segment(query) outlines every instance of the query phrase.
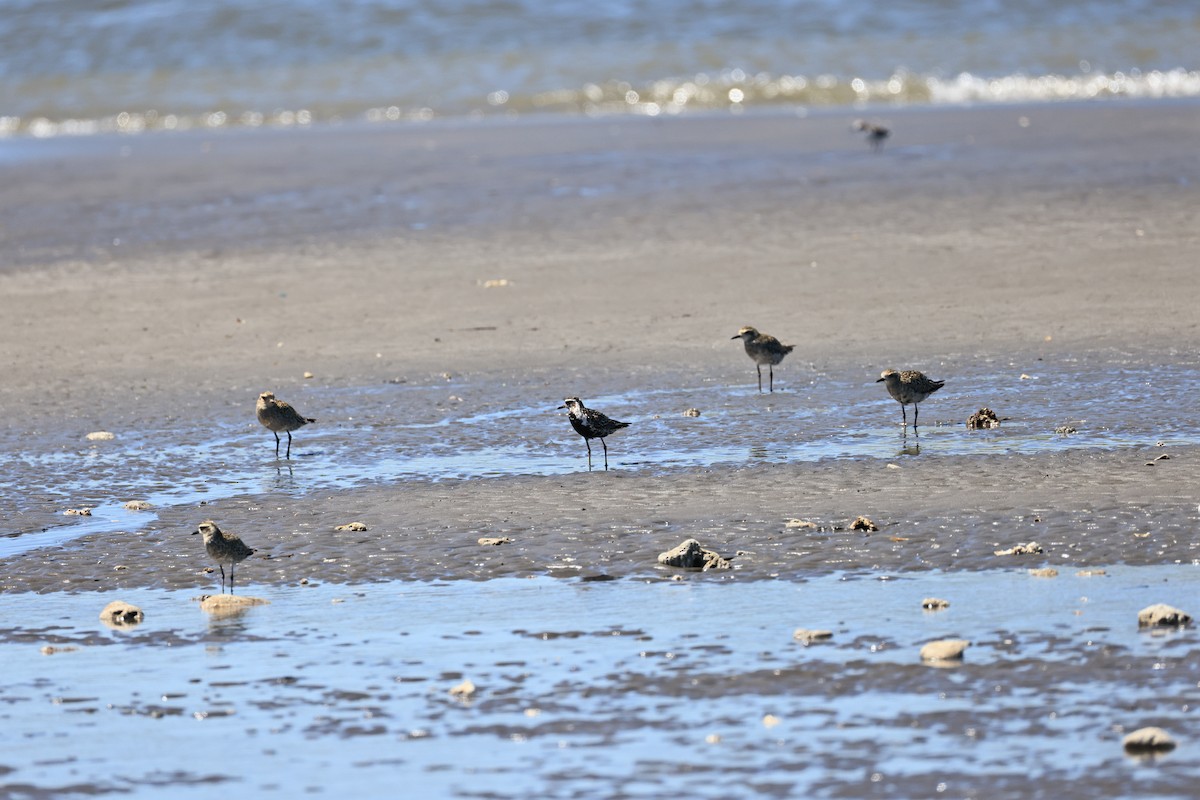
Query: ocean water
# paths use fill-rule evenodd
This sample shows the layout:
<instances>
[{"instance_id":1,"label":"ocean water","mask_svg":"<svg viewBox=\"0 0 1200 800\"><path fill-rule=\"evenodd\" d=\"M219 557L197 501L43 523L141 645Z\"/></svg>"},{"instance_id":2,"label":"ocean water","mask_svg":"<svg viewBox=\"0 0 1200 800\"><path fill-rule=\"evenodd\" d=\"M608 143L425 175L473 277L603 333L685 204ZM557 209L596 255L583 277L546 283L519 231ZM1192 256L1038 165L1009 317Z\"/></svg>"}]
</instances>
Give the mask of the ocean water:
<instances>
[{"instance_id":1,"label":"ocean water","mask_svg":"<svg viewBox=\"0 0 1200 800\"><path fill-rule=\"evenodd\" d=\"M879 3L872 0L412 0L213 0L203 3L165 0L8 0L0 16L0 136L33 136L225 126L302 125L340 120L403 121L449 116L534 113L634 113L652 115L785 104L801 107L864 104L999 102L1064 99L1200 96L1200 4L1193 2L1070 0L1048 3L1032 0L943 0Z\"/></svg>"}]
</instances>

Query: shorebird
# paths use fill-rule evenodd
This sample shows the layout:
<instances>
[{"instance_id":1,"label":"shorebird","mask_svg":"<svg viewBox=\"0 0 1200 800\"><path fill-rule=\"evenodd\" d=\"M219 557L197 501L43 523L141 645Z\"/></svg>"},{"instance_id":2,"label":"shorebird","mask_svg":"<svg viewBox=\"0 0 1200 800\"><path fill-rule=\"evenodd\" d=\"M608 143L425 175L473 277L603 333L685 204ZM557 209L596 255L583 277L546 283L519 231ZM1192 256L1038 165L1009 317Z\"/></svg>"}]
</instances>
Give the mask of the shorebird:
<instances>
[{"instance_id":1,"label":"shorebird","mask_svg":"<svg viewBox=\"0 0 1200 800\"><path fill-rule=\"evenodd\" d=\"M772 336L759 333L754 327L744 326L731 339L743 339L746 354L754 360L758 376L758 388L761 393L761 365L765 364L769 365L769 390L773 393L773 366L778 364L794 349L794 345L782 345L779 340Z\"/></svg>"},{"instance_id":2,"label":"shorebird","mask_svg":"<svg viewBox=\"0 0 1200 800\"><path fill-rule=\"evenodd\" d=\"M210 559L217 563L221 571L222 583L222 594L224 590L225 576L223 566L226 562L230 565L229 584L230 591L232 595L234 584L234 565L252 555L256 550L247 546L238 536L221 531L213 520L207 520L199 524L197 531L192 531L192 535L202 534L206 552Z\"/></svg>"},{"instance_id":3,"label":"shorebird","mask_svg":"<svg viewBox=\"0 0 1200 800\"><path fill-rule=\"evenodd\" d=\"M257 403L256 410L258 421L275 434L277 459L280 442L278 434L281 430L287 433L288 439L286 458L290 459L290 449L292 441L291 431L296 430L307 424L316 422L316 419L303 417L288 403L277 400L272 392L267 391L260 394Z\"/></svg>"},{"instance_id":4,"label":"shorebird","mask_svg":"<svg viewBox=\"0 0 1200 800\"><path fill-rule=\"evenodd\" d=\"M885 126L860 119L853 122L853 130L865 132L867 141L874 151L878 151L882 149L884 142L890 134L890 129Z\"/></svg>"},{"instance_id":5,"label":"shorebird","mask_svg":"<svg viewBox=\"0 0 1200 800\"><path fill-rule=\"evenodd\" d=\"M588 453L589 471L592 467L591 459L590 438L600 438L604 450L604 458L605 470L608 471L606 437L623 428L628 427L630 423L617 421L610 418L598 411L586 408L581 400L577 396L564 399L564 405L558 408L568 410L568 416L571 424L575 431L584 438Z\"/></svg>"},{"instance_id":6,"label":"shorebird","mask_svg":"<svg viewBox=\"0 0 1200 800\"><path fill-rule=\"evenodd\" d=\"M907 427L905 406L911 402L914 406L914 432L916 432L919 403L944 386L944 381L936 381L929 378L919 371L911 370L899 371L888 369L882 372L880 378L875 382L883 382L892 398L902 404L902 417L905 428Z\"/></svg>"}]
</instances>

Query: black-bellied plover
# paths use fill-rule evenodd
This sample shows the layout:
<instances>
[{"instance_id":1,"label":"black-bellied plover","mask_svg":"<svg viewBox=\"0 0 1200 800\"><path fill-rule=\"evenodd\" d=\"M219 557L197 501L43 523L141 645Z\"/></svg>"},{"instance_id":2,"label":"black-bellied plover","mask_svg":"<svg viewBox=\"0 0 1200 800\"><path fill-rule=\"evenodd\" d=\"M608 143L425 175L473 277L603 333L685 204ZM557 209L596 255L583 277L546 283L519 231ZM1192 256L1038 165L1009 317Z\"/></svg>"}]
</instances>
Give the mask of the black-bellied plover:
<instances>
[{"instance_id":1,"label":"black-bellied plover","mask_svg":"<svg viewBox=\"0 0 1200 800\"><path fill-rule=\"evenodd\" d=\"M783 345L779 340L772 336L758 332L754 327L744 325L732 339L743 339L746 354L754 360L758 376L758 388L761 393L761 365L765 364L769 365L769 390L773 393L773 366L779 364L795 347L791 345Z\"/></svg>"},{"instance_id":2,"label":"black-bellied plover","mask_svg":"<svg viewBox=\"0 0 1200 800\"><path fill-rule=\"evenodd\" d=\"M223 567L226 563L230 565L229 582L230 593L232 594L234 586L234 565L252 555L256 550L247 546L238 536L221 531L213 520L205 520L192 535L202 534L207 555L220 566L222 581L222 592L224 592L225 576Z\"/></svg>"},{"instance_id":3,"label":"black-bellied plover","mask_svg":"<svg viewBox=\"0 0 1200 800\"><path fill-rule=\"evenodd\" d=\"M288 403L277 400L272 392L267 391L260 394L257 403L256 410L258 421L275 435L276 443L276 459L280 444L279 431L287 432L288 442L286 457L290 459L290 448L292 441L291 432L300 428L307 424L316 422L316 419L303 417Z\"/></svg>"},{"instance_id":4,"label":"black-bellied plover","mask_svg":"<svg viewBox=\"0 0 1200 800\"><path fill-rule=\"evenodd\" d=\"M890 130L885 126L860 119L854 121L852 126L854 130L862 132L866 134L866 139L873 150L878 151L882 149L884 142L890 134Z\"/></svg>"},{"instance_id":5,"label":"black-bellied plover","mask_svg":"<svg viewBox=\"0 0 1200 800\"><path fill-rule=\"evenodd\" d=\"M575 431L584 438L588 453L589 471L592 467L591 459L590 438L600 438L604 450L604 459L605 469L608 470L607 455L607 447L605 441L605 437L623 428L628 427L630 423L617 421L610 418L598 411L586 408L578 396L564 399L564 405L558 408L568 410L568 416L571 424Z\"/></svg>"},{"instance_id":6,"label":"black-bellied plover","mask_svg":"<svg viewBox=\"0 0 1200 800\"><path fill-rule=\"evenodd\" d=\"M881 372L881 377L875 382L883 382L892 398L901 403L903 425L907 427L905 406L910 403L914 405L914 432L916 432L919 409L918 404L944 386L944 381L936 381L929 378L919 371L911 370L899 371L888 369Z\"/></svg>"}]
</instances>

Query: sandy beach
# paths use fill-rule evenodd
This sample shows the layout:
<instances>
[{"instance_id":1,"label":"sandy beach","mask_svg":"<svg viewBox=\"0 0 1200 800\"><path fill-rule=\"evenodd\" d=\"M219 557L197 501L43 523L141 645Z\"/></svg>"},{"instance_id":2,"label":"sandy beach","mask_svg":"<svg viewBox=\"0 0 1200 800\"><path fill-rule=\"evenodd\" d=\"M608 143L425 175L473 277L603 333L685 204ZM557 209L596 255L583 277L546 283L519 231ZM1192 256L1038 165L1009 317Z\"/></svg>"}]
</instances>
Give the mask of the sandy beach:
<instances>
[{"instance_id":1,"label":"sandy beach","mask_svg":"<svg viewBox=\"0 0 1200 800\"><path fill-rule=\"evenodd\" d=\"M3 290L4 436L9 453L86 449L85 434L98 429L156 438L163 445L203 441L207 429L246 424L246 439L271 439L248 412L259 392L270 388L331 428L369 424L346 391L393 382L433 388L425 398L392 398L389 422L437 420L448 403L459 414L515 407L551 408L563 397L630 393L623 414L669 416L687 408L657 407L651 393L705 381L745 389L754 368L728 336L750 323L798 346L778 372L820 405L825 382L846 381L857 400L885 394L871 382L884 367L919 368L950 379L950 388L926 405L928 419L957 424L1002 388L953 380L983 363L1054 383L1051 362L1195 366L1197 338L1193 139L1197 105L1076 105L897 112L895 142L875 156L850 132L847 114L722 116L682 119L544 120L110 138L19 142L6 162ZM38 475L13 474L10 532L46 527L63 508L35 510ZM1063 422L1113 388L1080 388L1075 398L1052 398ZM1112 485L1099 475L1075 487L1089 502ZM528 421L513 417L490 435L517 435ZM318 409L305 395L322 389L341 392ZM965 396L953 412L938 405L952 390ZM1110 419L1091 422L1119 427L1123 403L1113 402Z\"/></svg>"},{"instance_id":2,"label":"sandy beach","mask_svg":"<svg viewBox=\"0 0 1200 800\"><path fill-rule=\"evenodd\" d=\"M2 591L28 606L33 593L70 605L76 592L197 594L216 588L191 530L210 517L260 551L238 567L238 588L286 602L296 587L423 587L550 577L630 585L674 579L655 556L692 536L733 561L732 571L682 574L686 582L753 584L974 574L983 582L1033 568L1137 570L1136 585L1200 560L1194 398L1200 372L1198 103L1111 103L888 110L893 135L879 154L852 132L850 110L656 118L533 118L5 141L0 165L0 336L5 566ZM1162 796L1183 796L1198 773L1195 635L1181 634L1167 655L1148 653L1128 680L1144 694L1124 716L1166 718L1190 744L1151 783ZM584 446L554 407L575 394L632 426L608 439L613 471L587 473ZM873 380L887 367L922 369L947 385L921 406L921 438L900 435L900 409ZM268 388L319 422L296 432L291 462L274 459L274 438L253 419L254 398ZM730 336L750 324L796 347L775 373L776 395L757 394L753 364ZM956 766L962 796L1032 796L1031 784L970 764ZM818 781L803 784L821 796L921 796L926 785L862 780L849 789ZM1160 600L1196 610L1196 578L1171 573ZM1110 792L1130 778L1118 769L1085 786L1054 772L1054 791ZM965 417L985 405L1007 418L997 432L967 432ZM999 558L994 551L1037 541L1042 554ZM562 776L514 792L580 789ZM1097 711L1095 736L1112 738L1112 719ZM846 529L861 514L879 525L871 534ZM121 503L151 498L152 512L123 512ZM98 509L92 522L62 516L79 507ZM869 776L871 757L857 754L849 768ZM479 537L508 537L502 546L480 547ZM8 646L38 638L9 630ZM113 441L87 441L91 431L112 431ZM362 520L366 533L333 531ZM909 691L881 680L871 691ZM997 721L1012 709L979 710Z\"/></svg>"}]
</instances>

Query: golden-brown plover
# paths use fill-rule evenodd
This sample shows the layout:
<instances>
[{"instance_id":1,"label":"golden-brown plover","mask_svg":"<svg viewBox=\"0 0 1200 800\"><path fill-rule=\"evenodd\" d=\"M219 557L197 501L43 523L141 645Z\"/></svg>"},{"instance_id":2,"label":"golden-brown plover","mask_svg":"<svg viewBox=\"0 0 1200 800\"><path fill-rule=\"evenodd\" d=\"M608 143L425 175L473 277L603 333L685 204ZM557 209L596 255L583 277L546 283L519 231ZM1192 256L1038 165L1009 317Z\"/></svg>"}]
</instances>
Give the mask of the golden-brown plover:
<instances>
[{"instance_id":1,"label":"golden-brown plover","mask_svg":"<svg viewBox=\"0 0 1200 800\"><path fill-rule=\"evenodd\" d=\"M936 381L929 378L919 371L911 370L899 371L888 369L882 372L880 378L875 382L883 382L892 398L901 403L903 425L907 427L905 406L910 403L914 405L914 432L916 432L919 403L944 386L944 381Z\"/></svg>"},{"instance_id":2,"label":"golden-brown plover","mask_svg":"<svg viewBox=\"0 0 1200 800\"><path fill-rule=\"evenodd\" d=\"M759 333L754 327L744 326L730 339L743 339L746 354L755 361L758 378L758 388L761 393L761 365L765 364L769 365L769 390L773 393L773 366L779 364L795 347L791 345L783 345L779 340L772 336Z\"/></svg>"},{"instance_id":3,"label":"golden-brown plover","mask_svg":"<svg viewBox=\"0 0 1200 800\"><path fill-rule=\"evenodd\" d=\"M277 400L271 391L260 393L256 407L257 419L264 426L274 433L276 441L276 459L280 444L279 431L287 432L288 442L286 457L290 459L290 448L292 441L291 432L300 428L307 424L316 422L316 419L303 417L288 403Z\"/></svg>"},{"instance_id":4,"label":"golden-brown plover","mask_svg":"<svg viewBox=\"0 0 1200 800\"><path fill-rule=\"evenodd\" d=\"M221 531L213 520L205 520L192 535L202 534L207 556L220 566L222 581L222 592L224 592L225 576L223 565L230 564L229 583L230 594L234 587L234 565L252 555L256 550L247 546L238 536Z\"/></svg>"},{"instance_id":5,"label":"golden-brown plover","mask_svg":"<svg viewBox=\"0 0 1200 800\"><path fill-rule=\"evenodd\" d=\"M590 439L599 438L604 449L604 459L605 469L608 470L606 437L616 431L629 426L629 423L617 421L610 418L598 411L586 408L581 400L577 396L564 399L564 405L558 408L568 410L568 416L571 424L575 431L584 438L588 453L589 471L592 467L591 458Z\"/></svg>"},{"instance_id":6,"label":"golden-brown plover","mask_svg":"<svg viewBox=\"0 0 1200 800\"><path fill-rule=\"evenodd\" d=\"M865 133L867 141L873 150L878 151L882 149L884 142L890 134L890 130L885 126L860 119L854 121L852 126L854 130Z\"/></svg>"}]
</instances>

